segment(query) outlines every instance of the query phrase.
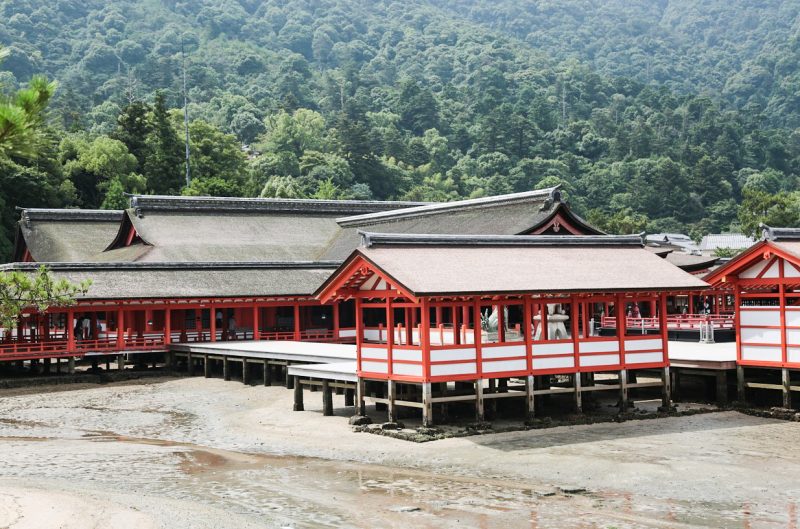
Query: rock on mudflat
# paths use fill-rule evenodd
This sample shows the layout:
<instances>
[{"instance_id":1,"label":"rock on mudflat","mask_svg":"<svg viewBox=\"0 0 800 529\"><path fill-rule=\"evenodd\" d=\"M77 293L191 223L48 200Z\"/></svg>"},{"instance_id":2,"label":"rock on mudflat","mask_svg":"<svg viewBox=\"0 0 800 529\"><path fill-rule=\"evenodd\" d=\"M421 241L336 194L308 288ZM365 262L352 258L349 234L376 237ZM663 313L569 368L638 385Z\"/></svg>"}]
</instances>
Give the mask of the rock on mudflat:
<instances>
[{"instance_id":1,"label":"rock on mudflat","mask_svg":"<svg viewBox=\"0 0 800 529\"><path fill-rule=\"evenodd\" d=\"M349 419L349 424L357 426L368 425L372 423L371 418L367 416L355 415Z\"/></svg>"},{"instance_id":2,"label":"rock on mudflat","mask_svg":"<svg viewBox=\"0 0 800 529\"><path fill-rule=\"evenodd\" d=\"M394 507L389 509L390 511L403 513L401 512L417 512L421 510L419 507L413 506L397 506L399 507Z\"/></svg>"},{"instance_id":3,"label":"rock on mudflat","mask_svg":"<svg viewBox=\"0 0 800 529\"><path fill-rule=\"evenodd\" d=\"M579 494L587 492L587 489L583 487L563 486L557 486L558 490L565 494Z\"/></svg>"}]
</instances>

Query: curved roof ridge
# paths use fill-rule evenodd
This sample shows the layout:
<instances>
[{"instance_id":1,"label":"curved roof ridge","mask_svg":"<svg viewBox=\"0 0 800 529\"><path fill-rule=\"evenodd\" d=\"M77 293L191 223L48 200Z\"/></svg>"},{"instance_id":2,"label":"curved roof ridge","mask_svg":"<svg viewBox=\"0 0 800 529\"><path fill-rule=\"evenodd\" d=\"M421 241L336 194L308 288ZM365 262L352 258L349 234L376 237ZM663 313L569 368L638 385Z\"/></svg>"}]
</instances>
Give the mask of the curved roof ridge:
<instances>
[{"instance_id":1,"label":"curved roof ridge","mask_svg":"<svg viewBox=\"0 0 800 529\"><path fill-rule=\"evenodd\" d=\"M358 230L364 247L383 246L629 246L644 247L643 234L625 235L468 235L375 233Z\"/></svg>"},{"instance_id":2,"label":"curved roof ridge","mask_svg":"<svg viewBox=\"0 0 800 529\"><path fill-rule=\"evenodd\" d=\"M139 217L143 211L225 211L260 212L323 213L346 214L370 213L390 209L407 208L430 204L426 202L362 200L330 200L275 198L254 198L232 197L144 195L131 196L131 206Z\"/></svg>"},{"instance_id":3,"label":"curved roof ridge","mask_svg":"<svg viewBox=\"0 0 800 529\"><path fill-rule=\"evenodd\" d=\"M43 266L50 270L56 271L95 270L134 270L138 269L149 270L241 269L312 269L335 268L340 265L342 261L264 261L200 262L150 262L134 261L128 262L99 261L95 262L65 262L11 263L0 265L0 271L15 270L35 270Z\"/></svg>"},{"instance_id":4,"label":"curved roof ridge","mask_svg":"<svg viewBox=\"0 0 800 529\"><path fill-rule=\"evenodd\" d=\"M86 209L50 208L19 208L21 220L28 226L31 221L38 220L79 221L89 221L93 220L104 221L116 221L121 220L124 212L120 210Z\"/></svg>"},{"instance_id":5,"label":"curved roof ridge","mask_svg":"<svg viewBox=\"0 0 800 529\"><path fill-rule=\"evenodd\" d=\"M762 231L762 235L763 239L773 241L779 241L800 240L800 228L772 227L762 223L758 226Z\"/></svg>"},{"instance_id":6,"label":"curved roof ridge","mask_svg":"<svg viewBox=\"0 0 800 529\"><path fill-rule=\"evenodd\" d=\"M561 198L559 190L560 186L531 191L447 202L420 205L399 209L345 217L336 220L341 227L352 227L389 221L438 214L449 211L494 206L501 204L505 204L521 202L536 198L541 198L544 206L540 209L545 209L554 202L560 202Z\"/></svg>"}]
</instances>

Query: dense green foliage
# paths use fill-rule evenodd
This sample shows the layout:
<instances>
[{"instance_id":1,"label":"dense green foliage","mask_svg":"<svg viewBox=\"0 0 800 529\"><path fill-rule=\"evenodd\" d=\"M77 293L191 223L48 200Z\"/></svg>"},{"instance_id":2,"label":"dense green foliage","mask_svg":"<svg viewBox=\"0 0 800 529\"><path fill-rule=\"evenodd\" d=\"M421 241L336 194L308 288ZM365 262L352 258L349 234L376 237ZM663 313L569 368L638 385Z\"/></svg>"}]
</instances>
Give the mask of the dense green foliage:
<instances>
[{"instance_id":1,"label":"dense green foliage","mask_svg":"<svg viewBox=\"0 0 800 529\"><path fill-rule=\"evenodd\" d=\"M39 206L54 192L60 205L121 208L128 192L336 198L399 198L444 201L562 184L575 209L610 231L688 231L694 235L726 229L740 221L746 231L763 219L790 222L800 174L800 41L796 22L800 8L796 1L762 0L733 3L722 0L492 0L192 0L0 0L0 41L11 49L0 82L13 91L39 71L58 80L61 87L52 106L54 139L35 164L24 160L0 161L0 175L43 185L44 193L4 197L7 205ZM181 80L182 48L186 50L193 182L184 188ZM7 254L8 236L0 233L0 254Z\"/></svg>"},{"instance_id":2,"label":"dense green foliage","mask_svg":"<svg viewBox=\"0 0 800 529\"><path fill-rule=\"evenodd\" d=\"M92 281L87 280L79 284L74 284L62 279L56 280L46 267L42 266L33 273L26 273L18 271L0 271L0 329L11 329L17 326L18 319L24 310L33 308L43 314L49 307L61 307L73 305L77 295L87 293Z\"/></svg>"}]
</instances>

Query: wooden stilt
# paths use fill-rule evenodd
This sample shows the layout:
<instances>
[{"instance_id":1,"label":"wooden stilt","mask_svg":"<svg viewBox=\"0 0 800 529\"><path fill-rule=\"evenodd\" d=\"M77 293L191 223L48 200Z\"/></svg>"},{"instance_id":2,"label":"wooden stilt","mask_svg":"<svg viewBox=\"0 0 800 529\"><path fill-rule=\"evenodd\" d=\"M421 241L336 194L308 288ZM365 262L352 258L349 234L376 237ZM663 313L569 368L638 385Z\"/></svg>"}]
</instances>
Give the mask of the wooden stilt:
<instances>
[{"instance_id":1,"label":"wooden stilt","mask_svg":"<svg viewBox=\"0 0 800 529\"><path fill-rule=\"evenodd\" d=\"M680 397L681 375L679 369L671 369L670 372L671 383L672 401L680 401Z\"/></svg>"},{"instance_id":2,"label":"wooden stilt","mask_svg":"<svg viewBox=\"0 0 800 529\"><path fill-rule=\"evenodd\" d=\"M433 424L433 411L431 399L432 399L432 390L430 382L424 382L422 385L422 401L423 405L422 412L423 427L431 427Z\"/></svg>"},{"instance_id":3,"label":"wooden stilt","mask_svg":"<svg viewBox=\"0 0 800 529\"><path fill-rule=\"evenodd\" d=\"M263 359L263 386L271 386L272 380L271 373L271 369L267 359Z\"/></svg>"},{"instance_id":4,"label":"wooden stilt","mask_svg":"<svg viewBox=\"0 0 800 529\"><path fill-rule=\"evenodd\" d=\"M365 384L364 379L358 378L356 385L356 406L355 415L366 415L365 396Z\"/></svg>"},{"instance_id":5,"label":"wooden stilt","mask_svg":"<svg viewBox=\"0 0 800 529\"><path fill-rule=\"evenodd\" d=\"M69 357L68 360L68 373L70 374L74 374L75 372L75 358L73 357Z\"/></svg>"},{"instance_id":6,"label":"wooden stilt","mask_svg":"<svg viewBox=\"0 0 800 529\"><path fill-rule=\"evenodd\" d=\"M623 369L619 371L620 400L619 404L620 412L624 412L628 410L629 405L628 388L628 383L627 370Z\"/></svg>"},{"instance_id":7,"label":"wooden stilt","mask_svg":"<svg viewBox=\"0 0 800 529\"><path fill-rule=\"evenodd\" d=\"M294 377L290 376L288 370L288 364L284 366L285 376L285 385L286 389L293 389L295 382Z\"/></svg>"},{"instance_id":8,"label":"wooden stilt","mask_svg":"<svg viewBox=\"0 0 800 529\"><path fill-rule=\"evenodd\" d=\"M121 355L117 355L117 367L119 371L123 371L125 368L125 359L124 355L120 354Z\"/></svg>"},{"instance_id":9,"label":"wooden stilt","mask_svg":"<svg viewBox=\"0 0 800 529\"><path fill-rule=\"evenodd\" d=\"M209 356L206 354L204 355L203 356L203 364L204 378L210 378L211 376L211 372L209 360Z\"/></svg>"},{"instance_id":10,"label":"wooden stilt","mask_svg":"<svg viewBox=\"0 0 800 529\"><path fill-rule=\"evenodd\" d=\"M582 400L582 395L581 374L576 372L573 376L574 387L575 409L576 413L582 413L582 407L583 409Z\"/></svg>"},{"instance_id":11,"label":"wooden stilt","mask_svg":"<svg viewBox=\"0 0 800 529\"><path fill-rule=\"evenodd\" d=\"M716 382L716 399L718 406L722 407L726 406L728 401L727 396L727 371L723 370L717 371L715 376Z\"/></svg>"},{"instance_id":12,"label":"wooden stilt","mask_svg":"<svg viewBox=\"0 0 800 529\"><path fill-rule=\"evenodd\" d=\"M61 362L60 358L56 358L55 368L56 374L61 374Z\"/></svg>"},{"instance_id":13,"label":"wooden stilt","mask_svg":"<svg viewBox=\"0 0 800 529\"><path fill-rule=\"evenodd\" d=\"M293 411L304 411L303 394L303 389L302 384L298 381L296 381L293 391L294 396L294 400Z\"/></svg>"},{"instance_id":14,"label":"wooden stilt","mask_svg":"<svg viewBox=\"0 0 800 529\"><path fill-rule=\"evenodd\" d=\"M661 376L662 380L662 407L668 410L671 405L672 395L671 377L670 374L670 368L666 365L662 370Z\"/></svg>"},{"instance_id":15,"label":"wooden stilt","mask_svg":"<svg viewBox=\"0 0 800 529\"><path fill-rule=\"evenodd\" d=\"M324 416L333 416L333 397L332 390L327 379L322 381L323 413ZM300 385L299 381L295 381L295 387Z\"/></svg>"},{"instance_id":16,"label":"wooden stilt","mask_svg":"<svg viewBox=\"0 0 800 529\"><path fill-rule=\"evenodd\" d=\"M194 360L191 352L187 352L187 371L189 376L193 376L194 374Z\"/></svg>"},{"instance_id":17,"label":"wooden stilt","mask_svg":"<svg viewBox=\"0 0 800 529\"><path fill-rule=\"evenodd\" d=\"M249 381L249 368L247 358L242 358L242 380L243 384L247 385Z\"/></svg>"},{"instance_id":18,"label":"wooden stilt","mask_svg":"<svg viewBox=\"0 0 800 529\"><path fill-rule=\"evenodd\" d=\"M397 409L395 401L396 399L396 382L392 380L387 380L387 389L388 409L387 407L388 415L388 422L396 422L397 418Z\"/></svg>"},{"instance_id":19,"label":"wooden stilt","mask_svg":"<svg viewBox=\"0 0 800 529\"><path fill-rule=\"evenodd\" d=\"M229 360L227 356L223 356L222 360L223 364L223 379L226 381L230 381L231 377L230 376L230 371Z\"/></svg>"},{"instance_id":20,"label":"wooden stilt","mask_svg":"<svg viewBox=\"0 0 800 529\"><path fill-rule=\"evenodd\" d=\"M534 376L530 375L526 377L525 387L526 389L526 419L529 420L533 419L535 416L535 410L534 387Z\"/></svg>"},{"instance_id":21,"label":"wooden stilt","mask_svg":"<svg viewBox=\"0 0 800 529\"><path fill-rule=\"evenodd\" d=\"M476 412L476 421L481 422L485 420L484 398L483 389L483 379L477 379L474 384L476 398L475 402ZM492 385L490 380L490 386Z\"/></svg>"},{"instance_id":22,"label":"wooden stilt","mask_svg":"<svg viewBox=\"0 0 800 529\"><path fill-rule=\"evenodd\" d=\"M788 409L792 409L792 404L790 382L790 371L786 368L782 368L781 373L783 401L783 407Z\"/></svg>"},{"instance_id":23,"label":"wooden stilt","mask_svg":"<svg viewBox=\"0 0 800 529\"><path fill-rule=\"evenodd\" d=\"M737 400L742 404L746 404L745 377L744 367L738 364L736 369L737 373Z\"/></svg>"}]
</instances>

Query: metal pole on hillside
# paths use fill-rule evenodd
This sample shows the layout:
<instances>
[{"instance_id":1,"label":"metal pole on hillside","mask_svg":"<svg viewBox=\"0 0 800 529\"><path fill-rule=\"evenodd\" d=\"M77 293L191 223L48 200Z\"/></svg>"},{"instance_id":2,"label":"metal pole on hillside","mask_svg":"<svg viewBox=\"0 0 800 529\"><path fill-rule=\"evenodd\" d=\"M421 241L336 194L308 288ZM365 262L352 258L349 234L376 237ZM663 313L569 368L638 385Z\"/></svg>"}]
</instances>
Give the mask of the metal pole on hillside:
<instances>
[{"instance_id":1,"label":"metal pole on hillside","mask_svg":"<svg viewBox=\"0 0 800 529\"><path fill-rule=\"evenodd\" d=\"M190 152L189 133L188 110L188 101L186 85L186 72L185 55L183 37L181 41L182 66L183 70L183 86L184 108L185 143L185 153L186 187L190 185L191 178L190 177Z\"/></svg>"}]
</instances>

